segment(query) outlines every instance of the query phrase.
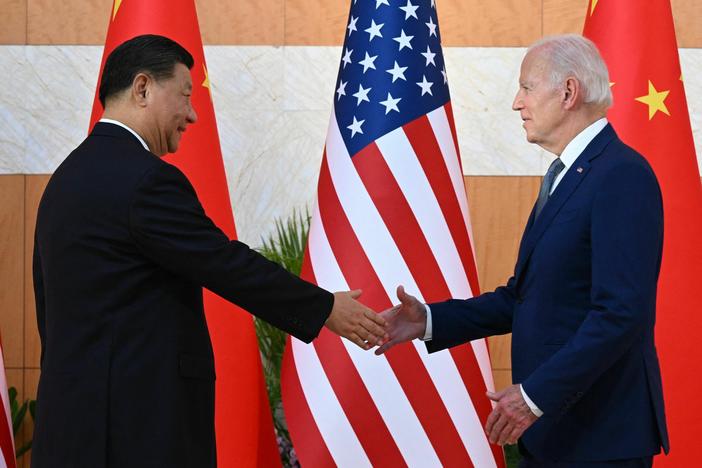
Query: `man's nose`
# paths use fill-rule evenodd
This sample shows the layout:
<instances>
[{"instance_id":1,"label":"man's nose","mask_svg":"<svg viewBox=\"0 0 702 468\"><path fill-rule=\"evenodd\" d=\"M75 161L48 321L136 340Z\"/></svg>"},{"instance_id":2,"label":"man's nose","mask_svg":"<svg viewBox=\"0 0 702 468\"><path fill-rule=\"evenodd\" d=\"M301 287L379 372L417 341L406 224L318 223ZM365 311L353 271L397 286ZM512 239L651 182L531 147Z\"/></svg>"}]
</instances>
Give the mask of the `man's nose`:
<instances>
[{"instance_id":1,"label":"man's nose","mask_svg":"<svg viewBox=\"0 0 702 468\"><path fill-rule=\"evenodd\" d=\"M186 118L189 123L192 124L196 122L198 117L194 109L194 107L191 107L189 112Z\"/></svg>"},{"instance_id":2,"label":"man's nose","mask_svg":"<svg viewBox=\"0 0 702 468\"><path fill-rule=\"evenodd\" d=\"M521 110L524 106L523 107L523 102L519 92L518 92L515 97L512 104L512 110L517 111Z\"/></svg>"}]
</instances>

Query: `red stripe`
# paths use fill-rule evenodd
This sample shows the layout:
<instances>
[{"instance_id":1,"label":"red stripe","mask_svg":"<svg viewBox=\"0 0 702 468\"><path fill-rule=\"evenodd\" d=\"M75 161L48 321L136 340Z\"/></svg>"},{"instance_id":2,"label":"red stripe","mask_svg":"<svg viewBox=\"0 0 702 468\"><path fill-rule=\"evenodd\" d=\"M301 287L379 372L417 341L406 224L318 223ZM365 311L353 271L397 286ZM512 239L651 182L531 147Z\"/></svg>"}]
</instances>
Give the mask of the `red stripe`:
<instances>
[{"instance_id":1,"label":"red stripe","mask_svg":"<svg viewBox=\"0 0 702 468\"><path fill-rule=\"evenodd\" d=\"M326 445L307 403L299 379L293 353L291 339L288 338L285 351L281 375L281 384L284 410L289 431L297 457L303 466L320 467L335 467L336 465Z\"/></svg>"},{"instance_id":2,"label":"red stripe","mask_svg":"<svg viewBox=\"0 0 702 468\"><path fill-rule=\"evenodd\" d=\"M423 116L405 125L404 130L411 145L427 177L441 209L467 275L472 292L474 296L479 294L478 278L469 237L457 196L454 190L451 178L441 153L439 145L428 118Z\"/></svg>"},{"instance_id":3,"label":"red stripe","mask_svg":"<svg viewBox=\"0 0 702 468\"><path fill-rule=\"evenodd\" d=\"M421 272L418 284L427 289L441 284L442 275L410 207L375 144L370 144L352 159L369 194L373 200L405 259L413 270ZM396 348L386 356L395 374L442 464L450 466L470 466L470 459L441 399L413 345L409 344ZM344 257L336 258L350 284L371 278L375 284L371 285L374 295L365 303L377 310L383 310L393 305L358 241L348 220L344 217L342 221L334 224L335 235L339 239L332 239L332 233L328 233L333 250L347 253ZM448 297L448 288L444 285L444 297ZM363 258L363 262L358 262L359 252ZM344 241L353 238L353 245Z\"/></svg>"},{"instance_id":4,"label":"red stripe","mask_svg":"<svg viewBox=\"0 0 702 468\"><path fill-rule=\"evenodd\" d=\"M320 360L331 385L350 423L371 463L376 466L406 466L404 459L353 363L339 338L324 330L315 343ZM373 270L362 276L349 274L349 270L365 269L369 263L342 209L336 193L333 187L325 153L323 160L319 181L319 206L321 221L340 267L351 289L364 289L363 303L375 302L378 296L376 287L371 287L379 282Z\"/></svg>"}]
</instances>

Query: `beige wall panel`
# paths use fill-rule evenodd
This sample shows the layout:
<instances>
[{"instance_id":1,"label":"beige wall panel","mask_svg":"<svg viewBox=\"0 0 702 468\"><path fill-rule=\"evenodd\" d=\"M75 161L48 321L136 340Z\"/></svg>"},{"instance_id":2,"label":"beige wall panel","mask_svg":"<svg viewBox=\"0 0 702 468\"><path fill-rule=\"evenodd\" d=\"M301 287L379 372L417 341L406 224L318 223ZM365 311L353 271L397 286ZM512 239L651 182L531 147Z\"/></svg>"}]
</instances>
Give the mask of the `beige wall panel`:
<instances>
[{"instance_id":1,"label":"beige wall panel","mask_svg":"<svg viewBox=\"0 0 702 468\"><path fill-rule=\"evenodd\" d=\"M24 372L24 382L25 398L30 399L36 399L36 391L38 384L40 373L38 369L26 369ZM24 439L28 441L32 438L34 427L33 421L30 416L23 425L22 432ZM25 468L30 468L31 456L31 450L23 456L23 463ZM72 423L76 423L74 420Z\"/></svg>"},{"instance_id":2,"label":"beige wall panel","mask_svg":"<svg viewBox=\"0 0 702 468\"><path fill-rule=\"evenodd\" d=\"M24 185L25 181L23 175L1 175L0 181L0 286L0 328L5 366L9 368L22 368L23 356L23 319L24 299L23 294L24 266L23 262L24 236Z\"/></svg>"},{"instance_id":3,"label":"beige wall panel","mask_svg":"<svg viewBox=\"0 0 702 468\"><path fill-rule=\"evenodd\" d=\"M28 13L27 40L28 44L58 44L62 45L73 44L100 45L104 44L113 0L28 0Z\"/></svg>"},{"instance_id":4,"label":"beige wall panel","mask_svg":"<svg viewBox=\"0 0 702 468\"><path fill-rule=\"evenodd\" d=\"M50 175L27 175L26 180L25 203L25 223L24 256L25 273L24 288L25 307L24 318L24 340L25 344L24 355L24 367L29 368L38 368L41 349L36 323L35 306L32 272L32 263L34 239L34 229L36 222L36 214L39 202Z\"/></svg>"},{"instance_id":5,"label":"beige wall panel","mask_svg":"<svg viewBox=\"0 0 702 468\"><path fill-rule=\"evenodd\" d=\"M582 33L585 17L590 0L543 0L543 34L548 35L568 33Z\"/></svg>"},{"instance_id":6,"label":"beige wall panel","mask_svg":"<svg viewBox=\"0 0 702 468\"><path fill-rule=\"evenodd\" d=\"M344 39L350 4L349 0L285 0L285 45L341 45ZM360 31L368 26L364 26Z\"/></svg>"},{"instance_id":7,"label":"beige wall panel","mask_svg":"<svg viewBox=\"0 0 702 468\"><path fill-rule=\"evenodd\" d=\"M507 370L511 369L511 334L491 337L488 340L491 364L492 368L496 370Z\"/></svg>"},{"instance_id":8,"label":"beige wall panel","mask_svg":"<svg viewBox=\"0 0 702 468\"><path fill-rule=\"evenodd\" d=\"M25 44L27 39L27 0L0 0L0 11L3 17L0 29L0 44Z\"/></svg>"},{"instance_id":9,"label":"beige wall panel","mask_svg":"<svg viewBox=\"0 0 702 468\"><path fill-rule=\"evenodd\" d=\"M702 48L702 1L698 0L671 0L671 4L675 23L678 46L686 48Z\"/></svg>"},{"instance_id":10,"label":"beige wall panel","mask_svg":"<svg viewBox=\"0 0 702 468\"><path fill-rule=\"evenodd\" d=\"M493 375L495 386L495 390L498 391L502 390L512 384L512 378L510 370L493 370Z\"/></svg>"},{"instance_id":11,"label":"beige wall panel","mask_svg":"<svg viewBox=\"0 0 702 468\"><path fill-rule=\"evenodd\" d=\"M534 176L466 176L465 181L467 190L481 291L489 291L505 283L513 272L520 240L527 219L538 194L541 178Z\"/></svg>"},{"instance_id":12,"label":"beige wall panel","mask_svg":"<svg viewBox=\"0 0 702 468\"><path fill-rule=\"evenodd\" d=\"M443 46L526 46L541 36L542 28L542 0L507 0L495 1L473 0L437 0L436 4L439 17L439 24Z\"/></svg>"},{"instance_id":13,"label":"beige wall panel","mask_svg":"<svg viewBox=\"0 0 702 468\"><path fill-rule=\"evenodd\" d=\"M196 0L196 5L203 43L208 44L259 45L282 45L283 39L284 0L258 0L254 1L240 0Z\"/></svg>"}]
</instances>

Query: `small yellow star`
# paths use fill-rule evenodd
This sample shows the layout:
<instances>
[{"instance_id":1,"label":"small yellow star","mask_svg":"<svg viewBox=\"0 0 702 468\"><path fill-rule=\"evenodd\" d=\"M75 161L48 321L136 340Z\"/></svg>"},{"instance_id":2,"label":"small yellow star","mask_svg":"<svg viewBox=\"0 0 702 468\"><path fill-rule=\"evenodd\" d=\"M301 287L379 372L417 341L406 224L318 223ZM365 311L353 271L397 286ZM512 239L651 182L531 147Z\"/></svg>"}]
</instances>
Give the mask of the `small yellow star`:
<instances>
[{"instance_id":1,"label":"small yellow star","mask_svg":"<svg viewBox=\"0 0 702 468\"><path fill-rule=\"evenodd\" d=\"M609 87L612 88L616 83L617 82L609 82Z\"/></svg>"},{"instance_id":2,"label":"small yellow star","mask_svg":"<svg viewBox=\"0 0 702 468\"><path fill-rule=\"evenodd\" d=\"M113 22L119 9L121 5L122 1L123 0L114 0L113 11L113 12L112 18Z\"/></svg>"},{"instance_id":3,"label":"small yellow star","mask_svg":"<svg viewBox=\"0 0 702 468\"><path fill-rule=\"evenodd\" d=\"M210 82L209 78L208 71L205 65L203 63L203 69L205 78L203 82L202 81L202 86L208 89L211 98L211 91Z\"/></svg>"},{"instance_id":4,"label":"small yellow star","mask_svg":"<svg viewBox=\"0 0 702 468\"><path fill-rule=\"evenodd\" d=\"M650 80L648 82L648 94L634 99L637 101L649 105L649 119L650 121L659 110L669 116L671 116L664 102L669 93L669 90L658 92Z\"/></svg>"},{"instance_id":5,"label":"small yellow star","mask_svg":"<svg viewBox=\"0 0 702 468\"><path fill-rule=\"evenodd\" d=\"M591 6L590 17L593 14L599 0L591 0Z\"/></svg>"}]
</instances>

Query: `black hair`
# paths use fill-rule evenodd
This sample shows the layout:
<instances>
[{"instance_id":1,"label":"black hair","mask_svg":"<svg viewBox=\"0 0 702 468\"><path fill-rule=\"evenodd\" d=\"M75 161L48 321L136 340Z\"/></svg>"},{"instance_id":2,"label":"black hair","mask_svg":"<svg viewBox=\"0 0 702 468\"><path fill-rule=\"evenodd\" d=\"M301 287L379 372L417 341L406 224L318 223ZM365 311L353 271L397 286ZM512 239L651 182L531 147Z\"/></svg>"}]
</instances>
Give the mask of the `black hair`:
<instances>
[{"instance_id":1,"label":"black hair","mask_svg":"<svg viewBox=\"0 0 702 468\"><path fill-rule=\"evenodd\" d=\"M173 76L174 68L177 63L181 63L191 69L194 64L193 56L178 43L166 37L157 35L141 35L124 42L112 51L107 58L103 70L99 92L99 99L104 109L106 100L131 86L136 75L140 73L146 73L152 76L155 80L166 79Z\"/></svg>"}]
</instances>

